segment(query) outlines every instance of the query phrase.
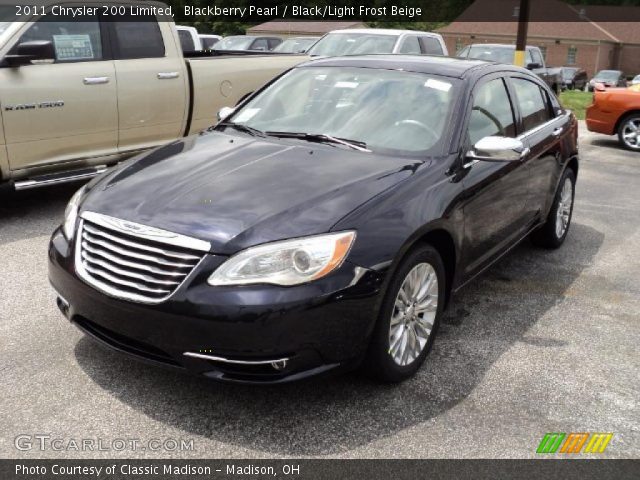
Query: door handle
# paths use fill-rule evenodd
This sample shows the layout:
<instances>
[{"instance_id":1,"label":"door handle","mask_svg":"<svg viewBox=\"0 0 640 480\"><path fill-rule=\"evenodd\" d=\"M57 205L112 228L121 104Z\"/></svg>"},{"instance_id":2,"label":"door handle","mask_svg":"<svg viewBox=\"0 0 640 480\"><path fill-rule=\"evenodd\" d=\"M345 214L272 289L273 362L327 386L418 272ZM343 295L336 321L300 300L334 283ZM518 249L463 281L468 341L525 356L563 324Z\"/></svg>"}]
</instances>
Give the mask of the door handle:
<instances>
[{"instance_id":1,"label":"door handle","mask_svg":"<svg viewBox=\"0 0 640 480\"><path fill-rule=\"evenodd\" d=\"M161 80L172 79L178 78L179 76L179 72L161 72L157 74L157 78Z\"/></svg>"},{"instance_id":2,"label":"door handle","mask_svg":"<svg viewBox=\"0 0 640 480\"><path fill-rule=\"evenodd\" d=\"M563 131L563 127L559 127L554 130L553 129L552 135L556 137L560 136L561 135Z\"/></svg>"},{"instance_id":3,"label":"door handle","mask_svg":"<svg viewBox=\"0 0 640 480\"><path fill-rule=\"evenodd\" d=\"M109 82L109 77L85 77L83 81L84 85L92 85L105 84Z\"/></svg>"}]
</instances>

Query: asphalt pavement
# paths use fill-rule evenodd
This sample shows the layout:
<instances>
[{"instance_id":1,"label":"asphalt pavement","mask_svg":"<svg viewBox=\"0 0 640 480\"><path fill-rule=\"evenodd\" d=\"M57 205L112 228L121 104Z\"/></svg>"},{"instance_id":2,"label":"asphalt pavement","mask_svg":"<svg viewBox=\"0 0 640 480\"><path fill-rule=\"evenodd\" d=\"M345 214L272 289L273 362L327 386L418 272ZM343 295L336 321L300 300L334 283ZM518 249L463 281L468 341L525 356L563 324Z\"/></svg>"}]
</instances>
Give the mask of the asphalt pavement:
<instances>
[{"instance_id":1,"label":"asphalt pavement","mask_svg":"<svg viewBox=\"0 0 640 480\"><path fill-rule=\"evenodd\" d=\"M224 385L146 365L95 345L65 320L58 311L47 278L47 245L50 234L62 218L65 205L78 185L24 192L0 201L0 368L1 380L0 457L22 458L319 457L375 458L438 458L537 457L535 450L546 432L612 432L614 436L602 457L640 457L640 253L640 154L621 150L615 139L583 132L574 217L565 246L555 251L540 250L525 242L453 299L429 359L415 378L398 386L379 385L353 374L276 387L253 387ZM119 439L136 444L136 450L120 449ZM159 440L164 449L151 450L149 440ZM45 451L35 435L44 435ZM186 450L172 447L183 440Z\"/></svg>"}]
</instances>

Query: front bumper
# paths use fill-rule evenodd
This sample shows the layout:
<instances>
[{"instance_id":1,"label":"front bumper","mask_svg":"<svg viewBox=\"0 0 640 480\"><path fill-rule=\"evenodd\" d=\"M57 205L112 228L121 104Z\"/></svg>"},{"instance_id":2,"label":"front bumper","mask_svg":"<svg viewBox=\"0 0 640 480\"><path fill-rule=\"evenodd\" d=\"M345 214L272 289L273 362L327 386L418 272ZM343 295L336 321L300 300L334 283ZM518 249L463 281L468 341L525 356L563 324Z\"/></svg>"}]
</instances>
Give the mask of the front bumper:
<instances>
[{"instance_id":1,"label":"front bumper","mask_svg":"<svg viewBox=\"0 0 640 480\"><path fill-rule=\"evenodd\" d=\"M233 287L211 287L205 282L209 275L224 259L210 254L168 300L156 305L147 305L114 298L98 291L81 280L75 272L73 247L57 229L52 236L49 248L49 279L58 296L58 305L63 314L84 332L102 343L143 360L185 370L219 380L246 383L278 383L294 380L339 368L348 368L357 364L364 354L376 319L383 278L383 274L361 268L347 262L335 272L317 282L291 287L260 285Z\"/></svg>"}]
</instances>

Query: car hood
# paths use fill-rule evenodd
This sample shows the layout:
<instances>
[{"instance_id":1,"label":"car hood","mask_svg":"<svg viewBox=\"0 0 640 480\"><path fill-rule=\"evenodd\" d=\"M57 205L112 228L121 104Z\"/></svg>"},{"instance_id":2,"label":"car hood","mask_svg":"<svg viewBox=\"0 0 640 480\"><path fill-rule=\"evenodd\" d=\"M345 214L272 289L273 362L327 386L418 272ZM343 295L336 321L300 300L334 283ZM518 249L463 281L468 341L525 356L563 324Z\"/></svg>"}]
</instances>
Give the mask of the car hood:
<instances>
[{"instance_id":1,"label":"car hood","mask_svg":"<svg viewBox=\"0 0 640 480\"><path fill-rule=\"evenodd\" d=\"M230 254L253 245L281 239L327 232L337 221L360 205L416 172L426 162L353 151L340 147L216 132L193 136L164 146L130 160L104 177L91 188L81 207L81 211L91 211L209 241L213 253Z\"/></svg>"}]
</instances>

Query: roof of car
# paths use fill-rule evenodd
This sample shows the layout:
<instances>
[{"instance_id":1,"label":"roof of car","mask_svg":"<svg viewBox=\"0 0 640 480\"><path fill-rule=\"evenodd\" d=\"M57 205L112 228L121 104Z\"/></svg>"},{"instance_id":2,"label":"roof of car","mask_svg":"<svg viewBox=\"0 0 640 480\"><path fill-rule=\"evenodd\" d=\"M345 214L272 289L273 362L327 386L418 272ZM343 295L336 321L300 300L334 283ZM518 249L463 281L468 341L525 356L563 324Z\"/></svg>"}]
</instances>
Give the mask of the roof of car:
<instances>
[{"instance_id":1,"label":"roof of car","mask_svg":"<svg viewBox=\"0 0 640 480\"><path fill-rule=\"evenodd\" d=\"M402 70L421 73L434 74L452 77L463 78L470 70L487 68L498 65L502 70L509 70L527 72L529 71L519 67L480 60L424 55L385 55L374 55L331 57L318 58L303 63L297 66L305 66L356 67L395 70Z\"/></svg>"},{"instance_id":2,"label":"roof of car","mask_svg":"<svg viewBox=\"0 0 640 480\"><path fill-rule=\"evenodd\" d=\"M349 29L333 30L328 34L337 33L346 33L367 34L390 35L396 36L406 34L416 34L425 35L440 36L439 34L430 32L419 31L413 30L391 29L366 28L364 29Z\"/></svg>"}]
</instances>

